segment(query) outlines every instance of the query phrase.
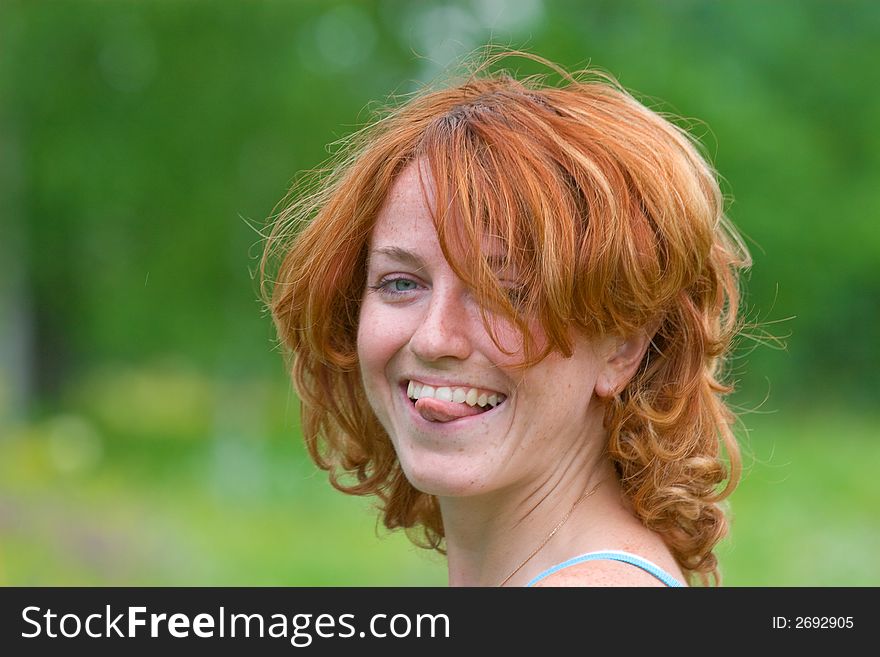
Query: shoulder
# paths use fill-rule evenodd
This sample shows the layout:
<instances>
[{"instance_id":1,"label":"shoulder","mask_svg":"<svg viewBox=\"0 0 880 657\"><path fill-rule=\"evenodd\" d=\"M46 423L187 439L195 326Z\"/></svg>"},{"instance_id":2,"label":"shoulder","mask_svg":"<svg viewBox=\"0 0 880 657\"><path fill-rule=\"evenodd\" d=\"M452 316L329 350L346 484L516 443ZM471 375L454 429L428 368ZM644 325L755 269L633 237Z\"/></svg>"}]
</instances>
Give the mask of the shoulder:
<instances>
[{"instance_id":1,"label":"shoulder","mask_svg":"<svg viewBox=\"0 0 880 657\"><path fill-rule=\"evenodd\" d=\"M593 560L575 564L557 571L535 583L534 587L664 587L665 584L649 573L628 563L609 560Z\"/></svg>"}]
</instances>

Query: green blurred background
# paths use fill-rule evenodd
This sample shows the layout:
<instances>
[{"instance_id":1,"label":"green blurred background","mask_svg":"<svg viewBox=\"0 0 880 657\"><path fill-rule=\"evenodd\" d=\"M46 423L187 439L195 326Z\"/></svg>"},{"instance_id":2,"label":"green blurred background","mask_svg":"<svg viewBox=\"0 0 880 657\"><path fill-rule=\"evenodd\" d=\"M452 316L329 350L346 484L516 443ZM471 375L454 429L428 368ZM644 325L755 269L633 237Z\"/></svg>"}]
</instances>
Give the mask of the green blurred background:
<instances>
[{"instance_id":1,"label":"green blurred background","mask_svg":"<svg viewBox=\"0 0 880 657\"><path fill-rule=\"evenodd\" d=\"M467 2L0 1L0 585L445 585L443 560L411 546L403 535L378 531L369 500L343 497L308 460L299 441L297 407L253 275L261 249L259 233L298 172L321 164L331 143L369 120L371 105L430 80L456 58L490 41L534 51L573 69L590 63L612 73L650 105L685 117L724 177L730 216L747 236L755 261L747 286L747 316L787 342L786 350L744 339L734 362L746 465L743 481L731 500L734 531L719 551L726 585L880 585L880 466L878 325L880 321L880 37L880 3L778 0L770 2L475 0Z\"/></svg>"}]
</instances>

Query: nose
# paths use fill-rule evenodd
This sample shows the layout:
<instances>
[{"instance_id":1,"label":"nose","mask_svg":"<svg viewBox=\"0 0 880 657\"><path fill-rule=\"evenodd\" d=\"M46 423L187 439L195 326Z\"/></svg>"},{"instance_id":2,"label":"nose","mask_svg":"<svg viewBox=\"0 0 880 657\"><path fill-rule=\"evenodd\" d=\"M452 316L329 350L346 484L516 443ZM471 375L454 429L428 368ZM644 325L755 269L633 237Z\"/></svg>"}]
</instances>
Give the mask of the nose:
<instances>
[{"instance_id":1,"label":"nose","mask_svg":"<svg viewBox=\"0 0 880 657\"><path fill-rule=\"evenodd\" d=\"M466 360L472 352L472 334L474 319L465 299L466 295L457 290L434 288L419 323L410 339L410 346L413 352L421 361L434 363L447 358Z\"/></svg>"}]
</instances>

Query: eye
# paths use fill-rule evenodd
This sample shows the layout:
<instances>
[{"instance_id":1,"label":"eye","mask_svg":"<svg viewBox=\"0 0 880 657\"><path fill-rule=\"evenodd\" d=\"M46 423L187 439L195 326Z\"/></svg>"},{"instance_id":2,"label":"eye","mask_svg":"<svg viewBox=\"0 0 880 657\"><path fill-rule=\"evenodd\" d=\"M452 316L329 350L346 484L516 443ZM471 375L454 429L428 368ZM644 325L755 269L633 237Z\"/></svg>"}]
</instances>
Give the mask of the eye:
<instances>
[{"instance_id":1,"label":"eye","mask_svg":"<svg viewBox=\"0 0 880 657\"><path fill-rule=\"evenodd\" d=\"M524 303L528 295L528 291L525 286L516 283L502 284L502 288L512 306L516 308L521 307Z\"/></svg>"},{"instance_id":2,"label":"eye","mask_svg":"<svg viewBox=\"0 0 880 657\"><path fill-rule=\"evenodd\" d=\"M403 278L396 278L386 282L386 286L397 293L409 291L414 289L417 287L415 282L409 279Z\"/></svg>"},{"instance_id":3,"label":"eye","mask_svg":"<svg viewBox=\"0 0 880 657\"><path fill-rule=\"evenodd\" d=\"M420 287L418 283L410 278L398 276L389 276L381 279L377 284L368 286L370 289L379 293L390 296L401 295L414 291Z\"/></svg>"}]
</instances>

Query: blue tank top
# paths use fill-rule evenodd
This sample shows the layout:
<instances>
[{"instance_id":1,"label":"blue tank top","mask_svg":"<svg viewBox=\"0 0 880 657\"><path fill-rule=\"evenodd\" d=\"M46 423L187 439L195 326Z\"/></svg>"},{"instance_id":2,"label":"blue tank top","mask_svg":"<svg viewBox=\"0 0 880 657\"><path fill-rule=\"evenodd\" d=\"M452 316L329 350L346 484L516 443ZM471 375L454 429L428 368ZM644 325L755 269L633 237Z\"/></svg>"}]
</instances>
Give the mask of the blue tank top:
<instances>
[{"instance_id":1,"label":"blue tank top","mask_svg":"<svg viewBox=\"0 0 880 657\"><path fill-rule=\"evenodd\" d=\"M684 587L684 584L652 562L630 553L616 550L608 550L583 554L551 567L542 572L527 583L526 587L531 587L539 581L560 570L579 563L595 560L614 560L630 564L640 568L654 576L669 587Z\"/></svg>"}]
</instances>

